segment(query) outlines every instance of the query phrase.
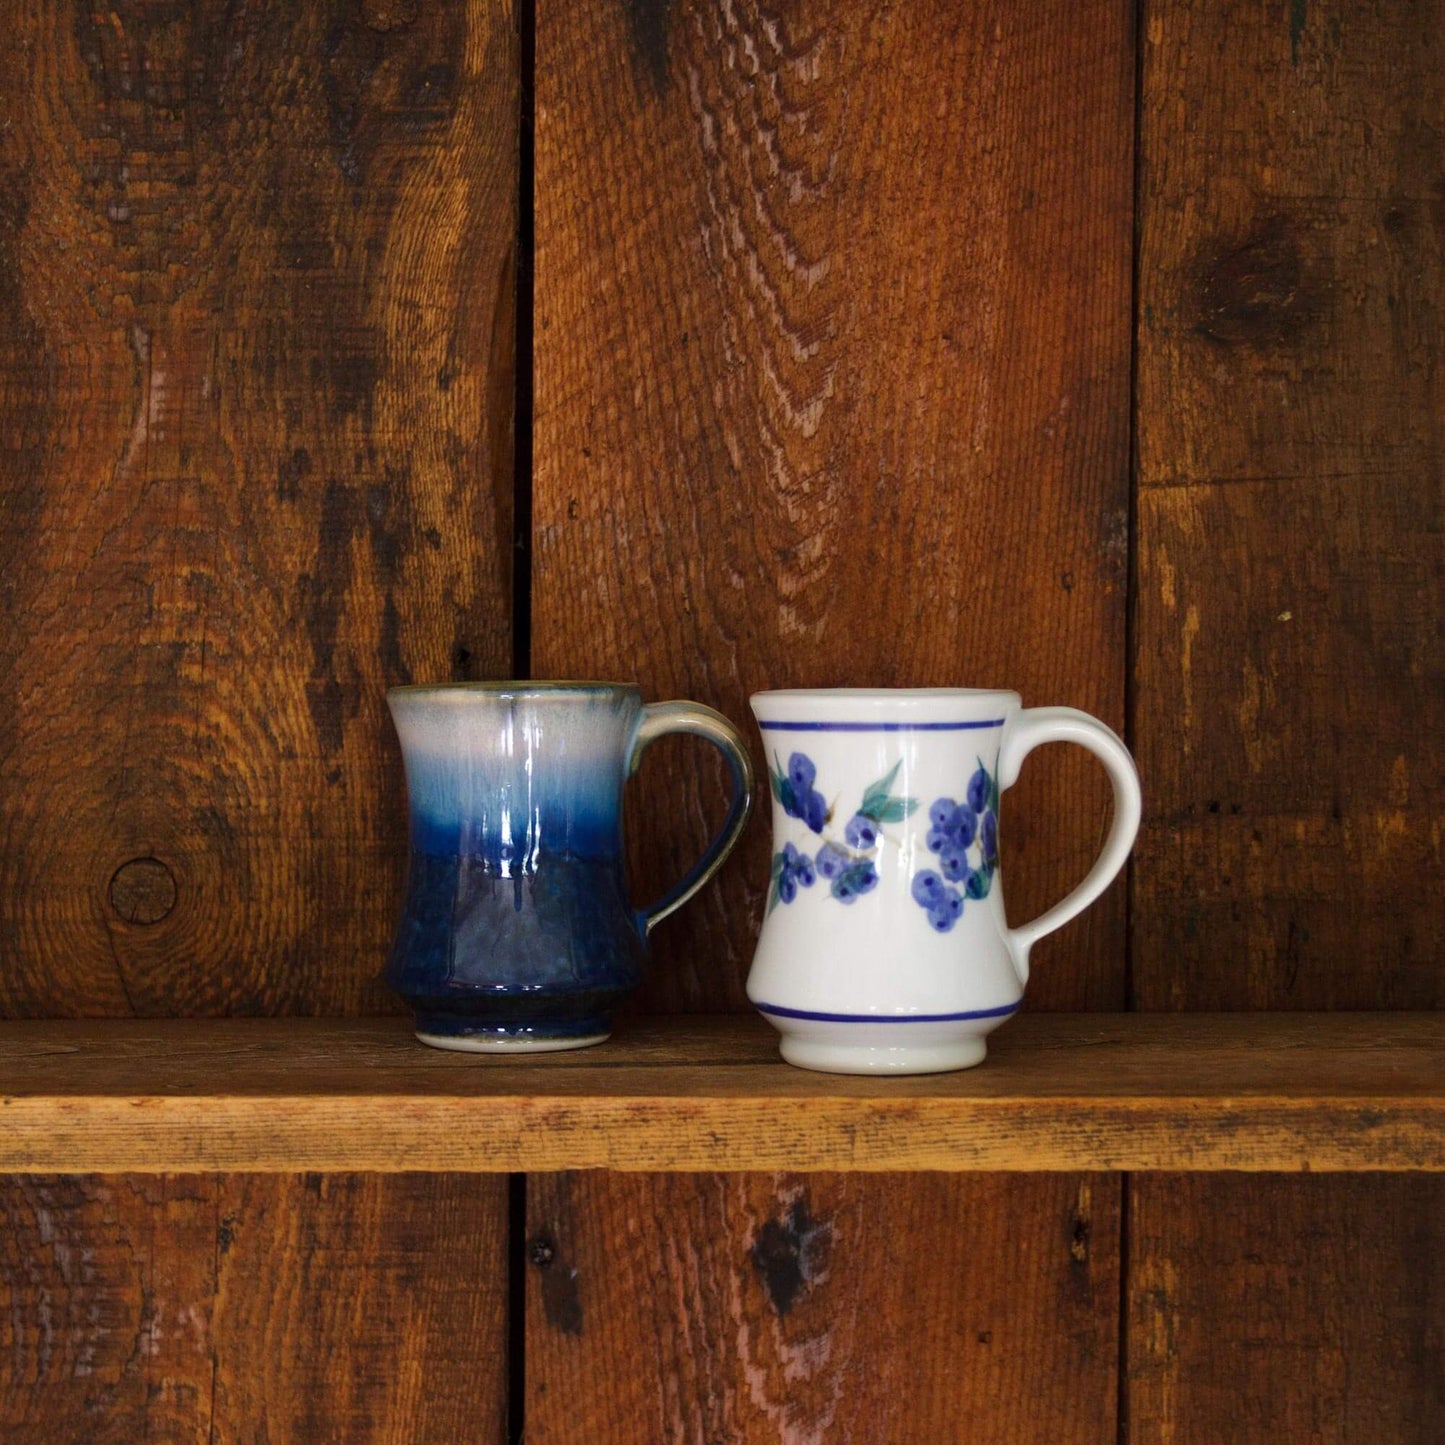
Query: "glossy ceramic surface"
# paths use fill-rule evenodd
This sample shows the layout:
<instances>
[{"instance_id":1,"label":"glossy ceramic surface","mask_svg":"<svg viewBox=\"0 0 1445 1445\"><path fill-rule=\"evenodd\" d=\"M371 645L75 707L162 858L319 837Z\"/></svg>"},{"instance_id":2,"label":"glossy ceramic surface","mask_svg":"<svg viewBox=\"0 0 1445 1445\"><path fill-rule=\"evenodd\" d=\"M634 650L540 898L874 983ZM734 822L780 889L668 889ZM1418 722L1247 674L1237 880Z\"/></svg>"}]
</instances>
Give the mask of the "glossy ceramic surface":
<instances>
[{"instance_id":1,"label":"glossy ceramic surface","mask_svg":"<svg viewBox=\"0 0 1445 1445\"><path fill-rule=\"evenodd\" d=\"M436 1046L472 1050L540 1050L582 1046L607 1037L612 1008L641 981L648 929L705 883L733 845L746 818L751 788L750 764L734 729L713 711L688 702L644 706L637 689L623 684L474 684L394 689L388 699L404 755L409 800L411 853L406 901L385 977L415 1010L419 1038ZM657 905L639 912L629 901L621 825L622 786L648 741L666 731L694 731L720 746L732 765L734 792L728 819L696 867Z\"/></svg>"},{"instance_id":2,"label":"glossy ceramic surface","mask_svg":"<svg viewBox=\"0 0 1445 1445\"><path fill-rule=\"evenodd\" d=\"M748 996L781 1032L783 1057L804 1066L840 1072L923 1072L966 1067L983 1060L985 1035L1012 1014L1022 1001L1031 945L1093 902L1123 865L1137 830L1141 805L1136 771L1122 743L1105 725L1072 709L1023 709L1018 693L959 689L899 691L842 690L763 692L752 699L768 759L775 839L764 923L748 984ZM1077 741L1101 758L1115 786L1114 821L1105 847L1087 877L1065 900L1026 927L1009 930L1004 909L998 818L1001 792L1015 781L1025 754L1045 741Z\"/></svg>"}]
</instances>

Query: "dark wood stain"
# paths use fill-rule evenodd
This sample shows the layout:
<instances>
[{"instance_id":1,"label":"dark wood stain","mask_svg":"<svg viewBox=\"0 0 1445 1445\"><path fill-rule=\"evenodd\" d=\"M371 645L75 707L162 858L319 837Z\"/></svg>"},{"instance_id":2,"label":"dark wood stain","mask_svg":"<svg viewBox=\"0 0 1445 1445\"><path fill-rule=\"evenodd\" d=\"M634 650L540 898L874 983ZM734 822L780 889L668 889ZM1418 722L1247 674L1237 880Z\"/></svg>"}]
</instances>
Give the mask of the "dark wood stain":
<instances>
[{"instance_id":1,"label":"dark wood stain","mask_svg":"<svg viewBox=\"0 0 1445 1445\"><path fill-rule=\"evenodd\" d=\"M1299 239L1281 218L1264 223L1242 244L1207 247L1197 264L1195 307L1198 317L1194 330L1217 342L1269 346L1292 345L1319 317L1323 302L1316 281L1307 280Z\"/></svg>"},{"instance_id":2,"label":"dark wood stain","mask_svg":"<svg viewBox=\"0 0 1445 1445\"><path fill-rule=\"evenodd\" d=\"M622 0L627 15L628 27L638 68L649 77L656 96L665 96L669 81L669 32L673 0Z\"/></svg>"},{"instance_id":3,"label":"dark wood stain","mask_svg":"<svg viewBox=\"0 0 1445 1445\"><path fill-rule=\"evenodd\" d=\"M810 1216L806 1194L800 1194L779 1217L768 1220L760 1227L749 1251L749 1257L764 1287L770 1303L779 1315L786 1315L802 1293L826 1274L833 1231L828 1221L816 1221Z\"/></svg>"},{"instance_id":4,"label":"dark wood stain","mask_svg":"<svg viewBox=\"0 0 1445 1445\"><path fill-rule=\"evenodd\" d=\"M537 1235L528 1246L528 1261L541 1276L541 1291L544 1314L549 1326L565 1335L578 1336L583 1333L583 1313L578 1269L559 1253L556 1241L549 1235Z\"/></svg>"}]
</instances>

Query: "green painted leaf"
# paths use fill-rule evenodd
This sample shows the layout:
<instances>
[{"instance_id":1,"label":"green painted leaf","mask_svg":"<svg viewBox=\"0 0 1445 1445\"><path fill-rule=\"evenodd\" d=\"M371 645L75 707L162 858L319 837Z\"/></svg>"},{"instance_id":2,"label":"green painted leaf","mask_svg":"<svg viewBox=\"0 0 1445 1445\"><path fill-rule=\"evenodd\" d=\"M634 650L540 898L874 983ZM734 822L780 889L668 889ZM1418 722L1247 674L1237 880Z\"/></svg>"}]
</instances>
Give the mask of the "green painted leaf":
<instances>
[{"instance_id":1,"label":"green painted leaf","mask_svg":"<svg viewBox=\"0 0 1445 1445\"><path fill-rule=\"evenodd\" d=\"M918 809L918 800L910 798L893 797L886 800L876 814L871 815L878 823L894 823L903 821Z\"/></svg>"},{"instance_id":2,"label":"green painted leaf","mask_svg":"<svg viewBox=\"0 0 1445 1445\"><path fill-rule=\"evenodd\" d=\"M898 759L885 777L873 783L865 790L862 803L858 811L871 818L876 817L869 809L871 805L887 798L893 782L901 766L901 759Z\"/></svg>"},{"instance_id":3,"label":"green painted leaf","mask_svg":"<svg viewBox=\"0 0 1445 1445\"><path fill-rule=\"evenodd\" d=\"M977 870L970 873L965 888L967 896L972 899L981 900L987 897L991 887L991 876L987 871Z\"/></svg>"},{"instance_id":4,"label":"green painted leaf","mask_svg":"<svg viewBox=\"0 0 1445 1445\"><path fill-rule=\"evenodd\" d=\"M775 872L769 890L769 898L766 910L765 917L771 913L780 901L780 875Z\"/></svg>"},{"instance_id":5,"label":"green painted leaf","mask_svg":"<svg viewBox=\"0 0 1445 1445\"><path fill-rule=\"evenodd\" d=\"M779 879L783 871L785 860L785 854L781 852L775 854L772 860L771 871L771 876L773 880Z\"/></svg>"},{"instance_id":6,"label":"green painted leaf","mask_svg":"<svg viewBox=\"0 0 1445 1445\"><path fill-rule=\"evenodd\" d=\"M790 816L797 816L800 812L796 801L796 797L790 781L786 776L773 778L773 788L776 798Z\"/></svg>"}]
</instances>

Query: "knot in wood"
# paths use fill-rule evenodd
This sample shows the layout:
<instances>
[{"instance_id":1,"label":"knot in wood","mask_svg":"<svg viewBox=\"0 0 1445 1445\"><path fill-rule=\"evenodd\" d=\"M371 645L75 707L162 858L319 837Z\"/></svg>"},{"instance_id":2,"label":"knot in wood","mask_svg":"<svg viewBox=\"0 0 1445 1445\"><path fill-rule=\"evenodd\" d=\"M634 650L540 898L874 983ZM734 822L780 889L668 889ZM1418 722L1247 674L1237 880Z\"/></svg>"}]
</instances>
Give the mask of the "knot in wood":
<instances>
[{"instance_id":1,"label":"knot in wood","mask_svg":"<svg viewBox=\"0 0 1445 1445\"><path fill-rule=\"evenodd\" d=\"M109 901L114 912L126 922L145 925L159 922L171 912L177 900L177 887L172 873L165 863L153 857L143 857L128 861L115 871L109 886Z\"/></svg>"},{"instance_id":2,"label":"knot in wood","mask_svg":"<svg viewBox=\"0 0 1445 1445\"><path fill-rule=\"evenodd\" d=\"M1258 346L1289 345L1315 320L1322 300L1308 277L1298 237L1285 222L1276 220L1264 223L1244 243L1232 246L1216 243L1206 246L1196 262L1194 286L1195 331L1218 342Z\"/></svg>"}]
</instances>

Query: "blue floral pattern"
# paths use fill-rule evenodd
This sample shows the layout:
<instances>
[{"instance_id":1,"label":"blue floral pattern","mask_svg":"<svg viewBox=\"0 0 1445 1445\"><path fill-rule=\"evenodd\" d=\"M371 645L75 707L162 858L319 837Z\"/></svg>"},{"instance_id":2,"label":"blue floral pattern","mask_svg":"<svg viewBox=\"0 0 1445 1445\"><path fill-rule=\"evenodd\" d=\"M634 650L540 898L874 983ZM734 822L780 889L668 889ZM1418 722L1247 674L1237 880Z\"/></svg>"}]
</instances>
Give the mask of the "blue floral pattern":
<instances>
[{"instance_id":1,"label":"blue floral pattern","mask_svg":"<svg viewBox=\"0 0 1445 1445\"><path fill-rule=\"evenodd\" d=\"M978 901L988 897L998 865L997 815L999 800L998 784L981 761L968 783L962 804L947 796L935 800L929 811L930 828L925 840L928 851L939 858L938 870L926 869L915 875L910 888L914 899L926 912L929 925L940 934L951 931L963 914L966 899Z\"/></svg>"},{"instance_id":2,"label":"blue floral pattern","mask_svg":"<svg viewBox=\"0 0 1445 1445\"><path fill-rule=\"evenodd\" d=\"M917 800L896 795L891 791L902 761L867 788L844 829L842 842L824 835L835 814L815 785L817 776L815 763L802 752L793 752L785 770L776 754L770 772L772 792L786 815L800 820L810 831L823 839L814 859L789 842L773 857L768 913L779 904L793 903L800 887L809 888L819 876L829 883L829 896L848 906L878 885L876 854L883 840L882 825L906 820L918 807Z\"/></svg>"}]
</instances>

